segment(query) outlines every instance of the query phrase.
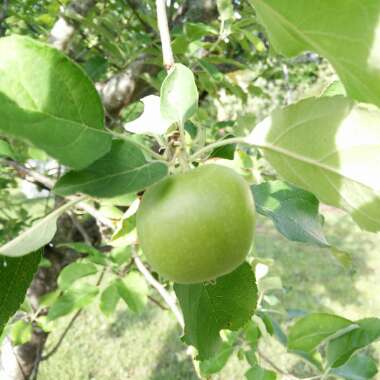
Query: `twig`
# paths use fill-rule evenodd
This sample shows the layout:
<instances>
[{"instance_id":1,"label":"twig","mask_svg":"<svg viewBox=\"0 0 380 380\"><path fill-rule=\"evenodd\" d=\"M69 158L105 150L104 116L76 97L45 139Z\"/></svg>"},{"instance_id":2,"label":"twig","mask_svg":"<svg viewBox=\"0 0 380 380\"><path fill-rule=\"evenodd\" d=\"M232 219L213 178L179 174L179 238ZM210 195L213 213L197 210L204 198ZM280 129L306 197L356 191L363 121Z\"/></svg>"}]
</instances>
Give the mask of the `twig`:
<instances>
[{"instance_id":1,"label":"twig","mask_svg":"<svg viewBox=\"0 0 380 380\"><path fill-rule=\"evenodd\" d=\"M163 62L164 67L168 70L174 65L174 58L172 50L168 22L166 10L166 0L156 0L157 18L162 48Z\"/></svg>"},{"instance_id":2,"label":"twig","mask_svg":"<svg viewBox=\"0 0 380 380\"><path fill-rule=\"evenodd\" d=\"M289 379L299 380L300 378L286 372L280 368L270 359L257 348L256 353L268 364L278 373L282 375L287 377Z\"/></svg>"},{"instance_id":3,"label":"twig","mask_svg":"<svg viewBox=\"0 0 380 380\"><path fill-rule=\"evenodd\" d=\"M74 324L76 320L80 315L82 313L83 309L79 309L74 315L66 327L60 338L56 344L51 351L41 357L41 361L44 361L48 359L57 352L66 336L69 331Z\"/></svg>"},{"instance_id":4,"label":"twig","mask_svg":"<svg viewBox=\"0 0 380 380\"><path fill-rule=\"evenodd\" d=\"M91 239L90 238L85 229L82 225L77 218L74 213L70 212L69 215L75 227L88 245L92 245Z\"/></svg>"},{"instance_id":5,"label":"twig","mask_svg":"<svg viewBox=\"0 0 380 380\"><path fill-rule=\"evenodd\" d=\"M153 297L152 296L148 296L148 299L159 307L164 310L168 310L169 309Z\"/></svg>"},{"instance_id":6,"label":"twig","mask_svg":"<svg viewBox=\"0 0 380 380\"><path fill-rule=\"evenodd\" d=\"M41 361L47 360L48 359L57 352L64 340L67 334L72 327L79 316L80 316L84 309L80 308L74 315L66 327L60 338L54 347L45 355L41 356ZM100 285L104 277L105 272L106 268L103 268L97 281L96 284L97 288Z\"/></svg>"},{"instance_id":7,"label":"twig","mask_svg":"<svg viewBox=\"0 0 380 380\"><path fill-rule=\"evenodd\" d=\"M164 300L176 318L180 326L184 329L184 322L183 317L181 312L177 306L175 299L173 299L169 292L156 280L145 266L138 255L134 253L134 261L137 268L142 274L150 285L155 288L160 295Z\"/></svg>"}]
</instances>

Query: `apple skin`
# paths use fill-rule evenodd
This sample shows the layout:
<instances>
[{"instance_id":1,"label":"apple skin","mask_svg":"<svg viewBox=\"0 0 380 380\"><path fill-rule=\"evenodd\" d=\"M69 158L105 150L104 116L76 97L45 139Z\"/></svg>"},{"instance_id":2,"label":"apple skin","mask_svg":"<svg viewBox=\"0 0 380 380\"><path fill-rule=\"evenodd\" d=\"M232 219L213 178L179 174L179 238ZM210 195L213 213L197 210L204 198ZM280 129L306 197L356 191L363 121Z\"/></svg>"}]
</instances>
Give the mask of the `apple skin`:
<instances>
[{"instance_id":1,"label":"apple skin","mask_svg":"<svg viewBox=\"0 0 380 380\"><path fill-rule=\"evenodd\" d=\"M169 176L148 189L144 195L137 214L137 233L142 250L148 262L155 271L167 279L179 283L197 283L214 279L232 271L244 261L253 242L255 226L255 210L253 198L249 186L241 176L233 170L220 165L208 164L184 173Z\"/></svg>"}]
</instances>

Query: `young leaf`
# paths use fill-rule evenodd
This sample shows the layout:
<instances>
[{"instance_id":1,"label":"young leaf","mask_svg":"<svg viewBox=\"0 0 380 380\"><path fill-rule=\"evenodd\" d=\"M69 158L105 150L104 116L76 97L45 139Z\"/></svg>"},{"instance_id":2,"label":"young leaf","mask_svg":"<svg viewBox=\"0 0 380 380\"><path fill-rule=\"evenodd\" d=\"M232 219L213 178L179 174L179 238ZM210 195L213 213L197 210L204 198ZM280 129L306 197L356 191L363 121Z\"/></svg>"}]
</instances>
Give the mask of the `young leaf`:
<instances>
[{"instance_id":1,"label":"young leaf","mask_svg":"<svg viewBox=\"0 0 380 380\"><path fill-rule=\"evenodd\" d=\"M104 129L104 113L100 98L95 88L83 70L60 52L42 43L23 36L13 36L0 39L0 110L1 120L0 129L10 135L27 140L64 164L77 169L84 168L103 155L110 149L111 137Z\"/></svg>"},{"instance_id":2,"label":"young leaf","mask_svg":"<svg viewBox=\"0 0 380 380\"><path fill-rule=\"evenodd\" d=\"M37 221L29 228L23 232L17 237L4 245L0 247L0 255L15 257L22 256L41 248L52 240L57 230L57 220L63 213L80 200L73 200L63 205L42 219Z\"/></svg>"},{"instance_id":3,"label":"young leaf","mask_svg":"<svg viewBox=\"0 0 380 380\"><path fill-rule=\"evenodd\" d=\"M340 367L332 369L331 373L347 380L365 380L372 379L378 372L376 363L373 359L368 356L364 354L359 354L352 357L347 363Z\"/></svg>"},{"instance_id":4,"label":"young leaf","mask_svg":"<svg viewBox=\"0 0 380 380\"><path fill-rule=\"evenodd\" d=\"M380 230L380 176L377 175L380 164L380 110L356 104L350 100L341 96L310 98L275 112L255 128L247 140L262 149L266 158L283 178L295 185L315 194L320 201L347 210L362 228L374 232Z\"/></svg>"},{"instance_id":5,"label":"young leaf","mask_svg":"<svg viewBox=\"0 0 380 380\"><path fill-rule=\"evenodd\" d=\"M319 208L319 203L316 197L310 193L287 184L281 181L272 181L256 185L251 187L255 202L257 212L272 219L276 227L284 236L290 240L315 244L324 247L329 245L324 235L318 210Z\"/></svg>"},{"instance_id":6,"label":"young leaf","mask_svg":"<svg viewBox=\"0 0 380 380\"><path fill-rule=\"evenodd\" d=\"M197 348L198 352L198 360L205 360L211 358L218 350L221 343L220 330L224 329L235 330L243 326L252 316L256 308L257 300L257 289L255 277L249 264L245 263L234 271L215 280L215 283L207 283L187 285L179 284L175 284L174 288L182 309L185 321L185 329L184 342Z\"/></svg>"},{"instance_id":7,"label":"young leaf","mask_svg":"<svg viewBox=\"0 0 380 380\"><path fill-rule=\"evenodd\" d=\"M113 283L107 287L102 293L100 297L100 302L99 306L101 311L106 317L110 317L114 312L120 299L120 297L117 286L115 283Z\"/></svg>"},{"instance_id":8,"label":"young leaf","mask_svg":"<svg viewBox=\"0 0 380 380\"><path fill-rule=\"evenodd\" d=\"M32 333L33 331L31 323L27 323L26 321L22 320L17 320L11 327L11 331L10 336L13 344L17 346L17 345L21 345L26 343L30 341L32 337Z\"/></svg>"},{"instance_id":9,"label":"young leaf","mask_svg":"<svg viewBox=\"0 0 380 380\"><path fill-rule=\"evenodd\" d=\"M164 81L161 88L161 115L172 123L178 122L183 124L197 111L198 103L198 91L195 82L193 72L185 66L181 64L175 64Z\"/></svg>"},{"instance_id":10,"label":"young leaf","mask_svg":"<svg viewBox=\"0 0 380 380\"><path fill-rule=\"evenodd\" d=\"M325 339L334 335L340 330L347 328L351 326L355 326L353 321L331 314L315 313L306 316L300 319L290 328L288 338L288 349L296 351L310 352L317 348Z\"/></svg>"},{"instance_id":11,"label":"young leaf","mask_svg":"<svg viewBox=\"0 0 380 380\"><path fill-rule=\"evenodd\" d=\"M130 272L124 279L116 281L116 284L120 297L125 301L128 306L133 312L137 313L141 312L144 308L147 302L147 298L149 290L146 282L144 278L136 272Z\"/></svg>"},{"instance_id":12,"label":"young leaf","mask_svg":"<svg viewBox=\"0 0 380 380\"><path fill-rule=\"evenodd\" d=\"M66 290L76 281L81 278L97 273L97 269L96 266L90 263L75 262L70 264L63 269L59 275L58 280L58 285L61 290Z\"/></svg>"},{"instance_id":13,"label":"young leaf","mask_svg":"<svg viewBox=\"0 0 380 380\"><path fill-rule=\"evenodd\" d=\"M112 148L110 152L87 168L80 171L71 171L59 179L54 188L54 192L60 195L64 196L80 192L94 196L107 198L116 196L131 192L137 192L158 181L167 175L168 171L168 167L165 163L158 161L148 162L139 148L131 142L119 140L114 140L112 144Z\"/></svg>"},{"instance_id":14,"label":"young leaf","mask_svg":"<svg viewBox=\"0 0 380 380\"><path fill-rule=\"evenodd\" d=\"M0 262L0 335L9 319L19 308L25 297L28 288L38 268L41 257L41 252L39 251L21 258L3 258Z\"/></svg>"},{"instance_id":15,"label":"young leaf","mask_svg":"<svg viewBox=\"0 0 380 380\"><path fill-rule=\"evenodd\" d=\"M15 155L11 147L6 141L2 140L0 140L0 157L8 157L14 159L15 159Z\"/></svg>"},{"instance_id":16,"label":"young leaf","mask_svg":"<svg viewBox=\"0 0 380 380\"><path fill-rule=\"evenodd\" d=\"M221 20L224 21L228 20L233 19L234 15L234 11L232 1L230 0L217 0L217 6L219 14Z\"/></svg>"},{"instance_id":17,"label":"young leaf","mask_svg":"<svg viewBox=\"0 0 380 380\"><path fill-rule=\"evenodd\" d=\"M51 321L63 316L69 314L74 311L85 307L91 303L95 298L100 290L95 286L86 284L82 284L81 286L73 288L69 288L62 296L60 296L50 309L48 315L48 321Z\"/></svg>"},{"instance_id":18,"label":"young leaf","mask_svg":"<svg viewBox=\"0 0 380 380\"><path fill-rule=\"evenodd\" d=\"M234 350L232 346L226 342L223 342L222 346L215 356L207 360L200 362L200 371L205 377L221 371L225 366L228 361Z\"/></svg>"},{"instance_id":19,"label":"young leaf","mask_svg":"<svg viewBox=\"0 0 380 380\"><path fill-rule=\"evenodd\" d=\"M349 96L362 102L373 103L380 106L380 67L379 58L380 50L378 26L379 22L380 4L377 0L348 1L344 0L328 1L316 1L302 0L298 1L286 0L250 0L255 7L261 22L266 26L270 41L277 51L289 57L297 55L305 51L314 51L328 59L337 72L345 86Z\"/></svg>"},{"instance_id":20,"label":"young leaf","mask_svg":"<svg viewBox=\"0 0 380 380\"><path fill-rule=\"evenodd\" d=\"M63 243L58 245L58 247L66 247L71 249L77 252L88 255L90 260L96 264L102 265L106 265L107 263L107 256L106 256L101 252L92 246L85 243L79 242L70 242L68 243Z\"/></svg>"},{"instance_id":21,"label":"young leaf","mask_svg":"<svg viewBox=\"0 0 380 380\"><path fill-rule=\"evenodd\" d=\"M125 130L132 133L141 134L151 134L160 135L165 133L170 126L171 122L167 120L161 115L160 104L160 97L154 95L150 95L141 99L144 105L144 110L142 114L136 119L125 124L124 125Z\"/></svg>"},{"instance_id":22,"label":"young leaf","mask_svg":"<svg viewBox=\"0 0 380 380\"><path fill-rule=\"evenodd\" d=\"M245 375L247 380L276 380L277 376L275 372L256 366L247 371Z\"/></svg>"},{"instance_id":23,"label":"young leaf","mask_svg":"<svg viewBox=\"0 0 380 380\"><path fill-rule=\"evenodd\" d=\"M356 351L367 346L380 338L380 319L374 318L368 318L355 322L360 327L330 341L327 348L327 359L329 366L334 368L342 366Z\"/></svg>"}]
</instances>

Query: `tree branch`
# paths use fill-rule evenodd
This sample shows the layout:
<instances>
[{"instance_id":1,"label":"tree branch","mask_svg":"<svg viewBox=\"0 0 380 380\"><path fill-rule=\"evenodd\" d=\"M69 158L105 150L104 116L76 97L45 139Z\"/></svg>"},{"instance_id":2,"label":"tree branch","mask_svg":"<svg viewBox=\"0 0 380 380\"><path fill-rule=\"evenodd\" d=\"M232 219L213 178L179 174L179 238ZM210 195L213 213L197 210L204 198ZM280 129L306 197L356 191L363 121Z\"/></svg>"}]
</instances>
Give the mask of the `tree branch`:
<instances>
[{"instance_id":1,"label":"tree branch","mask_svg":"<svg viewBox=\"0 0 380 380\"><path fill-rule=\"evenodd\" d=\"M168 70L174 65L174 58L172 50L168 22L166 8L166 0L156 0L157 19L161 42L162 47L163 63L164 67Z\"/></svg>"},{"instance_id":2,"label":"tree branch","mask_svg":"<svg viewBox=\"0 0 380 380\"><path fill-rule=\"evenodd\" d=\"M169 292L156 280L145 266L138 255L135 252L134 257L134 261L137 268L142 274L150 285L157 290L157 291L164 300L176 318L180 326L184 329L184 322L183 317L181 312L177 306L175 299L173 299Z\"/></svg>"}]
</instances>

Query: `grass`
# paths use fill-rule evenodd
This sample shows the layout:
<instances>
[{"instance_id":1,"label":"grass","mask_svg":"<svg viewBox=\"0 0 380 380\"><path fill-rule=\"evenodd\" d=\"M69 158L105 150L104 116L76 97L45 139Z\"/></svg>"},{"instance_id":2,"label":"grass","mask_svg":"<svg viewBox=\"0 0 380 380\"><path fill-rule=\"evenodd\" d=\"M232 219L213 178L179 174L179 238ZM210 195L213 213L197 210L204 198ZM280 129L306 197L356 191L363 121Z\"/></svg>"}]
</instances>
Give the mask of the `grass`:
<instances>
[{"instance_id":1,"label":"grass","mask_svg":"<svg viewBox=\"0 0 380 380\"><path fill-rule=\"evenodd\" d=\"M346 215L330 208L324 210L326 221L325 232L331 243L352 253L354 266L349 270L343 269L327 251L306 245L288 242L279 235L268 221L259 218L257 242L257 256L271 258L274 263L270 271L271 275L281 275L284 290L275 292L280 304L274 306L280 313L288 310L329 311L354 319L380 315L380 236L360 231ZM196 379L190 358L179 338L180 332L173 318L170 314L154 306L150 307L142 315L136 316L122 306L112 320L106 320L94 305L84 312L69 333L59 351L48 360L41 365L39 380L189 380ZM262 348L278 366L288 370L297 370L301 365L278 344L270 339L269 348ZM212 380L235 380L244 379L246 365L234 356L222 372ZM49 339L48 346L54 345L69 320L60 320L58 329L54 331ZM380 350L376 345L372 355L380 361Z\"/></svg>"}]
</instances>

